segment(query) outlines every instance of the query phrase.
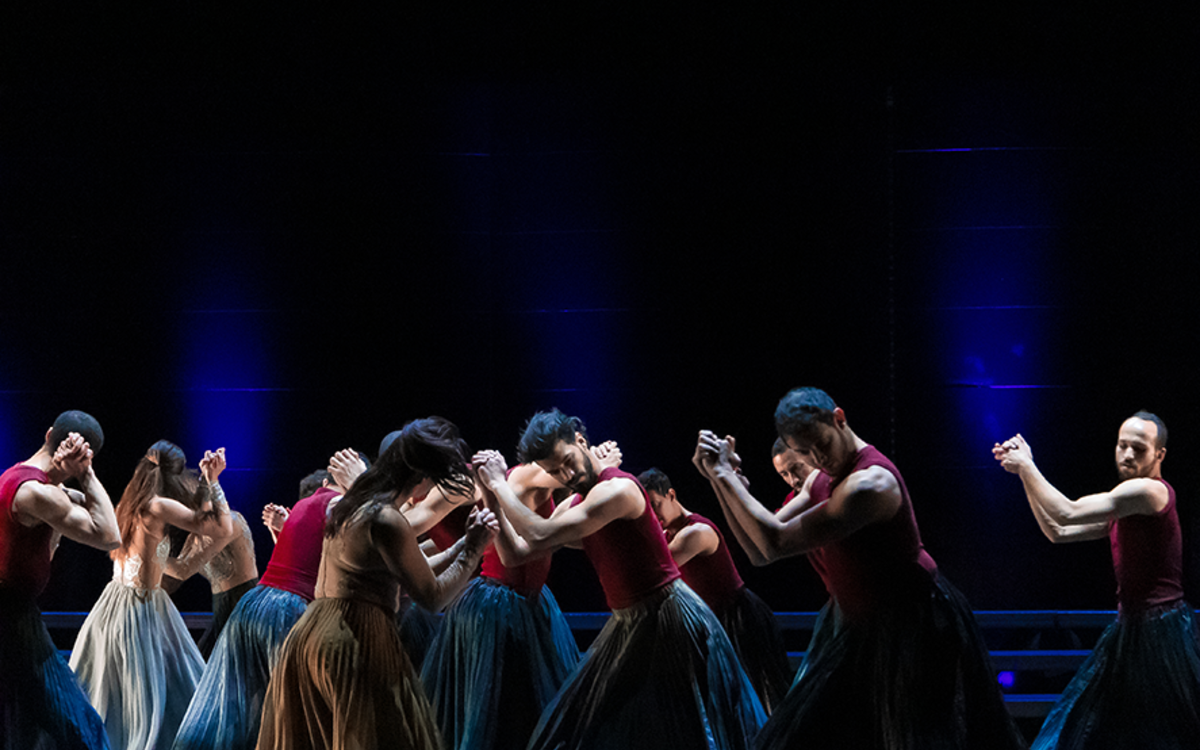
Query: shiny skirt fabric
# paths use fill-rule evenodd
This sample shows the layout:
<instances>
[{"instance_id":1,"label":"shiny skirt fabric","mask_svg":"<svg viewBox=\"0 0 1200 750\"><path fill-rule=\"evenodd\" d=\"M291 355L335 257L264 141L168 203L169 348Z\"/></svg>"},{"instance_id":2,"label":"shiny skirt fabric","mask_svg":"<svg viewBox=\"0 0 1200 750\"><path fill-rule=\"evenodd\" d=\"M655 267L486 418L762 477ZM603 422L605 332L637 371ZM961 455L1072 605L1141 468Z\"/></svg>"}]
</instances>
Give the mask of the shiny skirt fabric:
<instances>
[{"instance_id":1,"label":"shiny skirt fabric","mask_svg":"<svg viewBox=\"0 0 1200 750\"><path fill-rule=\"evenodd\" d=\"M70 663L91 702L103 719L112 749L135 750L169 749L204 669L204 662L176 607L162 589L138 589L112 581L107 586L86 619L78 635Z\"/></svg>"},{"instance_id":2,"label":"shiny skirt fabric","mask_svg":"<svg viewBox=\"0 0 1200 750\"><path fill-rule=\"evenodd\" d=\"M755 743L759 750L871 748L875 750L1013 750L1027 745L1008 712L974 616L962 595L944 580L919 582L870 617L848 622L833 601L820 612L805 659L787 696L772 714Z\"/></svg>"},{"instance_id":3,"label":"shiny skirt fabric","mask_svg":"<svg viewBox=\"0 0 1200 750\"><path fill-rule=\"evenodd\" d=\"M238 601L218 639L177 735L173 750L250 750L256 746L263 706L271 673L287 635L306 610L307 602L296 594L260 584Z\"/></svg>"},{"instance_id":4,"label":"shiny skirt fabric","mask_svg":"<svg viewBox=\"0 0 1200 750\"><path fill-rule=\"evenodd\" d=\"M393 613L372 604L352 600L327 598L314 600L288 637L271 676L258 743L260 750L307 750L314 747L338 750L369 750L376 747L397 750L435 750L442 747L429 702L401 644Z\"/></svg>"},{"instance_id":5,"label":"shiny skirt fabric","mask_svg":"<svg viewBox=\"0 0 1200 750\"><path fill-rule=\"evenodd\" d=\"M674 748L693 750L741 750L748 747L766 716L722 626L711 611L687 585L678 580L630 608L614 611L574 674L546 710L529 746L530 750L628 750Z\"/></svg>"},{"instance_id":6,"label":"shiny skirt fabric","mask_svg":"<svg viewBox=\"0 0 1200 750\"><path fill-rule=\"evenodd\" d=\"M482 577L474 579L446 612L439 634L425 658L422 679L447 747L456 750L524 750L543 710L574 670L579 660L578 648L571 631L548 587L528 597L496 581Z\"/></svg>"},{"instance_id":7,"label":"shiny skirt fabric","mask_svg":"<svg viewBox=\"0 0 1200 750\"><path fill-rule=\"evenodd\" d=\"M1033 746L1037 750L1101 750L1133 748L1168 750L1200 747L1200 638L1194 612L1183 602L1136 615L1122 615L1107 628L1045 722Z\"/></svg>"},{"instance_id":8,"label":"shiny skirt fabric","mask_svg":"<svg viewBox=\"0 0 1200 750\"><path fill-rule=\"evenodd\" d=\"M416 604L406 595L401 598L396 620L402 643L416 671L420 672L427 652L434 641L441 626L441 616L431 612Z\"/></svg>"},{"instance_id":9,"label":"shiny skirt fabric","mask_svg":"<svg viewBox=\"0 0 1200 750\"><path fill-rule=\"evenodd\" d=\"M781 629L772 611L760 598L744 586L739 591L733 601L716 613L731 640L745 670L761 701L766 712L770 714L788 692L793 678Z\"/></svg>"},{"instance_id":10,"label":"shiny skirt fabric","mask_svg":"<svg viewBox=\"0 0 1200 750\"><path fill-rule=\"evenodd\" d=\"M0 590L0 750L108 750L109 744L103 723L81 688L73 672L55 647L32 600Z\"/></svg>"}]
</instances>

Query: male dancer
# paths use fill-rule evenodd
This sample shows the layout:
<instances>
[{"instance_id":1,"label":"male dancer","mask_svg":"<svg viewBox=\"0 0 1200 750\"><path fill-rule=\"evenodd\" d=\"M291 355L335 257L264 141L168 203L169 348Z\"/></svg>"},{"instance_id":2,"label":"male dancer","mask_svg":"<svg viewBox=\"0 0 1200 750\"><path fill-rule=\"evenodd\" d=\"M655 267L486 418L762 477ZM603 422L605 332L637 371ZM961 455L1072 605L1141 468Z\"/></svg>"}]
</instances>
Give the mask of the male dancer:
<instances>
[{"instance_id":1,"label":"male dancer","mask_svg":"<svg viewBox=\"0 0 1200 750\"><path fill-rule=\"evenodd\" d=\"M664 747L730 749L747 748L764 717L762 708L727 636L711 611L682 580L643 490L633 476L614 467L603 468L589 447L582 422L555 409L531 418L517 448L521 463L534 463L578 495L545 519L518 501L505 480L504 460L497 452L483 452L474 459L480 481L489 491L484 498L496 511L502 529L495 544L508 544L512 554L533 559L566 545L581 545L596 570L613 614L574 674L546 709L528 748L629 749Z\"/></svg>"},{"instance_id":2,"label":"male dancer","mask_svg":"<svg viewBox=\"0 0 1200 750\"><path fill-rule=\"evenodd\" d=\"M757 748L926 747L981 748L1018 748L1025 745L1004 704L967 601L944 579L922 545L907 488L893 463L851 431L844 413L823 390L801 387L783 397L775 413L777 431L788 446L821 470L810 486L792 501L800 511L782 521L750 496L734 471L732 440L702 431L698 445L706 469L723 490L718 494L727 522L737 530L740 543L753 545L753 554L767 561L806 552L832 597L819 619L798 678L756 739Z\"/></svg>"},{"instance_id":3,"label":"male dancer","mask_svg":"<svg viewBox=\"0 0 1200 750\"><path fill-rule=\"evenodd\" d=\"M782 699L790 686L791 676L781 631L772 611L762 600L746 587L739 574L720 531L711 520L689 511L682 505L667 475L656 467L641 473L638 478L665 533L670 551L683 579L711 608L723 625L767 713Z\"/></svg>"},{"instance_id":4,"label":"male dancer","mask_svg":"<svg viewBox=\"0 0 1200 750\"><path fill-rule=\"evenodd\" d=\"M29 459L0 474L0 730L0 746L5 750L24 750L28 748L108 748L108 739L102 722L48 635L35 601L48 582L51 558L61 535L104 551L120 547L120 535L112 503L92 468L93 455L103 444L103 432L95 418L79 410L61 413L46 434L43 446ZM67 479L77 480L83 493L65 490L60 485Z\"/></svg>"},{"instance_id":5,"label":"male dancer","mask_svg":"<svg viewBox=\"0 0 1200 750\"><path fill-rule=\"evenodd\" d=\"M1029 444L1019 434L992 449L1002 468L1019 476L1038 526L1053 543L1109 538L1118 588L1119 612L1047 718L1034 744L1034 748L1194 748L1200 740L1200 645L1193 610L1184 602L1182 587L1182 542L1174 489L1161 477L1161 466L1166 454L1167 428L1156 415L1142 411L1125 420L1119 429L1115 454L1119 483L1111 490L1071 500L1047 481L1035 465Z\"/></svg>"}]
</instances>

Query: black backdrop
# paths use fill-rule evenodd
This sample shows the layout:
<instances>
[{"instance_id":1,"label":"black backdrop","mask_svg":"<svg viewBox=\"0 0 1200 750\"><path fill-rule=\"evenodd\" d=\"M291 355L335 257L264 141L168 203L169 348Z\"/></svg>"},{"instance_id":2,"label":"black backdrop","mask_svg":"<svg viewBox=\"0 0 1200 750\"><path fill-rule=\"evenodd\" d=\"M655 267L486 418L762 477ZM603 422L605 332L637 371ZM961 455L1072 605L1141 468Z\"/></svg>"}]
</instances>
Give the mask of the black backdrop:
<instances>
[{"instance_id":1,"label":"black backdrop","mask_svg":"<svg viewBox=\"0 0 1200 750\"><path fill-rule=\"evenodd\" d=\"M0 279L0 451L10 463L29 456L58 410L81 407L99 416L109 435L97 471L116 497L140 453L160 436L178 441L192 457L219 444L231 451L226 486L234 505L255 521L264 502L292 502L297 480L347 444L373 451L383 433L431 412L455 419L472 445L511 451L526 417L553 404L584 417L594 438L620 441L630 470L661 466L694 511L719 512L688 462L698 428L737 434L755 490L773 505L786 492L769 465L773 404L792 385L822 385L843 405L857 433L892 454L906 474L929 550L978 608L1109 608L1115 601L1106 545L1051 546L1037 533L1016 480L992 465L990 443L1022 430L1047 474L1072 495L1107 488L1115 479L1111 450L1120 419L1140 407L1158 411L1173 429L1166 474L1180 490L1187 542L1194 548L1198 403L1192 392L1198 91L1194 14L1112 9L967 12L957 5L913 11L888 3L817 13L769 3L752 10L671 3L633 11L612 4L373 11L313 3L271 9L174 2L135 8L6 6L0 98ZM87 609L109 575L104 555L65 543L44 609ZM744 571L750 585L779 610L816 609L824 596L803 559ZM567 610L603 606L587 564L565 552L551 582ZM207 606L202 582L180 593L182 609Z\"/></svg>"}]
</instances>

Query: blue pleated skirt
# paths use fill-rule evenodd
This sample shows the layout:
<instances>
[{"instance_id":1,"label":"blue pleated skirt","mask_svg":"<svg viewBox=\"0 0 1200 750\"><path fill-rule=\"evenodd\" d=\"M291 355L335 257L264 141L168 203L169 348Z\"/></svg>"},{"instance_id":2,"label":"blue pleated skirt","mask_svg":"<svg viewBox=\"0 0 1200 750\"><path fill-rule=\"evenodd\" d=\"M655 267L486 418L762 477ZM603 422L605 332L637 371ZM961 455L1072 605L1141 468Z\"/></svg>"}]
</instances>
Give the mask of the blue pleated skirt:
<instances>
[{"instance_id":1,"label":"blue pleated skirt","mask_svg":"<svg viewBox=\"0 0 1200 750\"><path fill-rule=\"evenodd\" d=\"M826 605L819 615L805 659L787 696L771 715L755 743L758 750L843 750L850 747L877 750L1012 750L1027 746L1006 708L987 651L970 608L960 593L943 579L923 580L897 590L893 601L881 605L872 616L849 622L834 601Z\"/></svg>"},{"instance_id":2,"label":"blue pleated skirt","mask_svg":"<svg viewBox=\"0 0 1200 750\"><path fill-rule=\"evenodd\" d=\"M259 584L239 600L219 637L177 734L173 750L250 750L256 746L263 706L271 672L286 636L306 610L307 604L299 595Z\"/></svg>"},{"instance_id":3,"label":"blue pleated skirt","mask_svg":"<svg viewBox=\"0 0 1200 750\"><path fill-rule=\"evenodd\" d=\"M675 581L632 607L615 611L584 657L576 672L547 708L528 747L532 750L660 750L666 748L685 750L745 750L765 719L763 709L726 633L710 609L683 581Z\"/></svg>"},{"instance_id":4,"label":"blue pleated skirt","mask_svg":"<svg viewBox=\"0 0 1200 750\"><path fill-rule=\"evenodd\" d=\"M1035 750L1100 750L1134 748L1169 750L1200 748L1200 638L1194 613L1183 601L1138 615L1122 615L1104 631L1093 650L1047 718L1033 746Z\"/></svg>"},{"instance_id":5,"label":"blue pleated skirt","mask_svg":"<svg viewBox=\"0 0 1200 750\"><path fill-rule=\"evenodd\" d=\"M578 648L569 627L548 587L526 595L494 580L482 577L474 579L446 612L439 632L425 657L421 677L448 749L453 750L519 750L525 747L543 711L574 670L579 660Z\"/></svg>"},{"instance_id":6,"label":"blue pleated skirt","mask_svg":"<svg viewBox=\"0 0 1200 750\"><path fill-rule=\"evenodd\" d=\"M68 664L55 647L32 600L0 591L0 747L4 750L28 750L32 748L51 750L107 750L109 743L103 722L89 701Z\"/></svg>"},{"instance_id":7,"label":"blue pleated skirt","mask_svg":"<svg viewBox=\"0 0 1200 750\"><path fill-rule=\"evenodd\" d=\"M732 643L747 674L767 713L771 713L787 693L793 678L781 629L772 611L757 595L743 586L732 601L716 613Z\"/></svg>"}]
</instances>

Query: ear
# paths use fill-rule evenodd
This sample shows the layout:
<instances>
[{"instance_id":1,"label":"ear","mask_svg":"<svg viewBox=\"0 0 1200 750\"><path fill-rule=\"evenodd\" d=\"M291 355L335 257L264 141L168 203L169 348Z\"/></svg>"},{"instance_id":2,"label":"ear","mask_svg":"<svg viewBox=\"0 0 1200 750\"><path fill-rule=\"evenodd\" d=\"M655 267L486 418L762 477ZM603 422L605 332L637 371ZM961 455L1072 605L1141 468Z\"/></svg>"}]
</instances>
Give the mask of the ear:
<instances>
[{"instance_id":1,"label":"ear","mask_svg":"<svg viewBox=\"0 0 1200 750\"><path fill-rule=\"evenodd\" d=\"M1167 449L1164 447L1156 449L1156 457L1157 461L1161 463L1164 460Z\"/></svg>"},{"instance_id":2,"label":"ear","mask_svg":"<svg viewBox=\"0 0 1200 750\"><path fill-rule=\"evenodd\" d=\"M674 502L676 501L676 493L673 487L668 490L668 492L666 496L669 501Z\"/></svg>"},{"instance_id":3,"label":"ear","mask_svg":"<svg viewBox=\"0 0 1200 750\"><path fill-rule=\"evenodd\" d=\"M846 417L842 408L836 406L833 412L835 426L844 426L846 422Z\"/></svg>"},{"instance_id":4,"label":"ear","mask_svg":"<svg viewBox=\"0 0 1200 750\"><path fill-rule=\"evenodd\" d=\"M589 450L589 444L587 440L582 433L577 431L575 434L575 443L585 450Z\"/></svg>"}]
</instances>

